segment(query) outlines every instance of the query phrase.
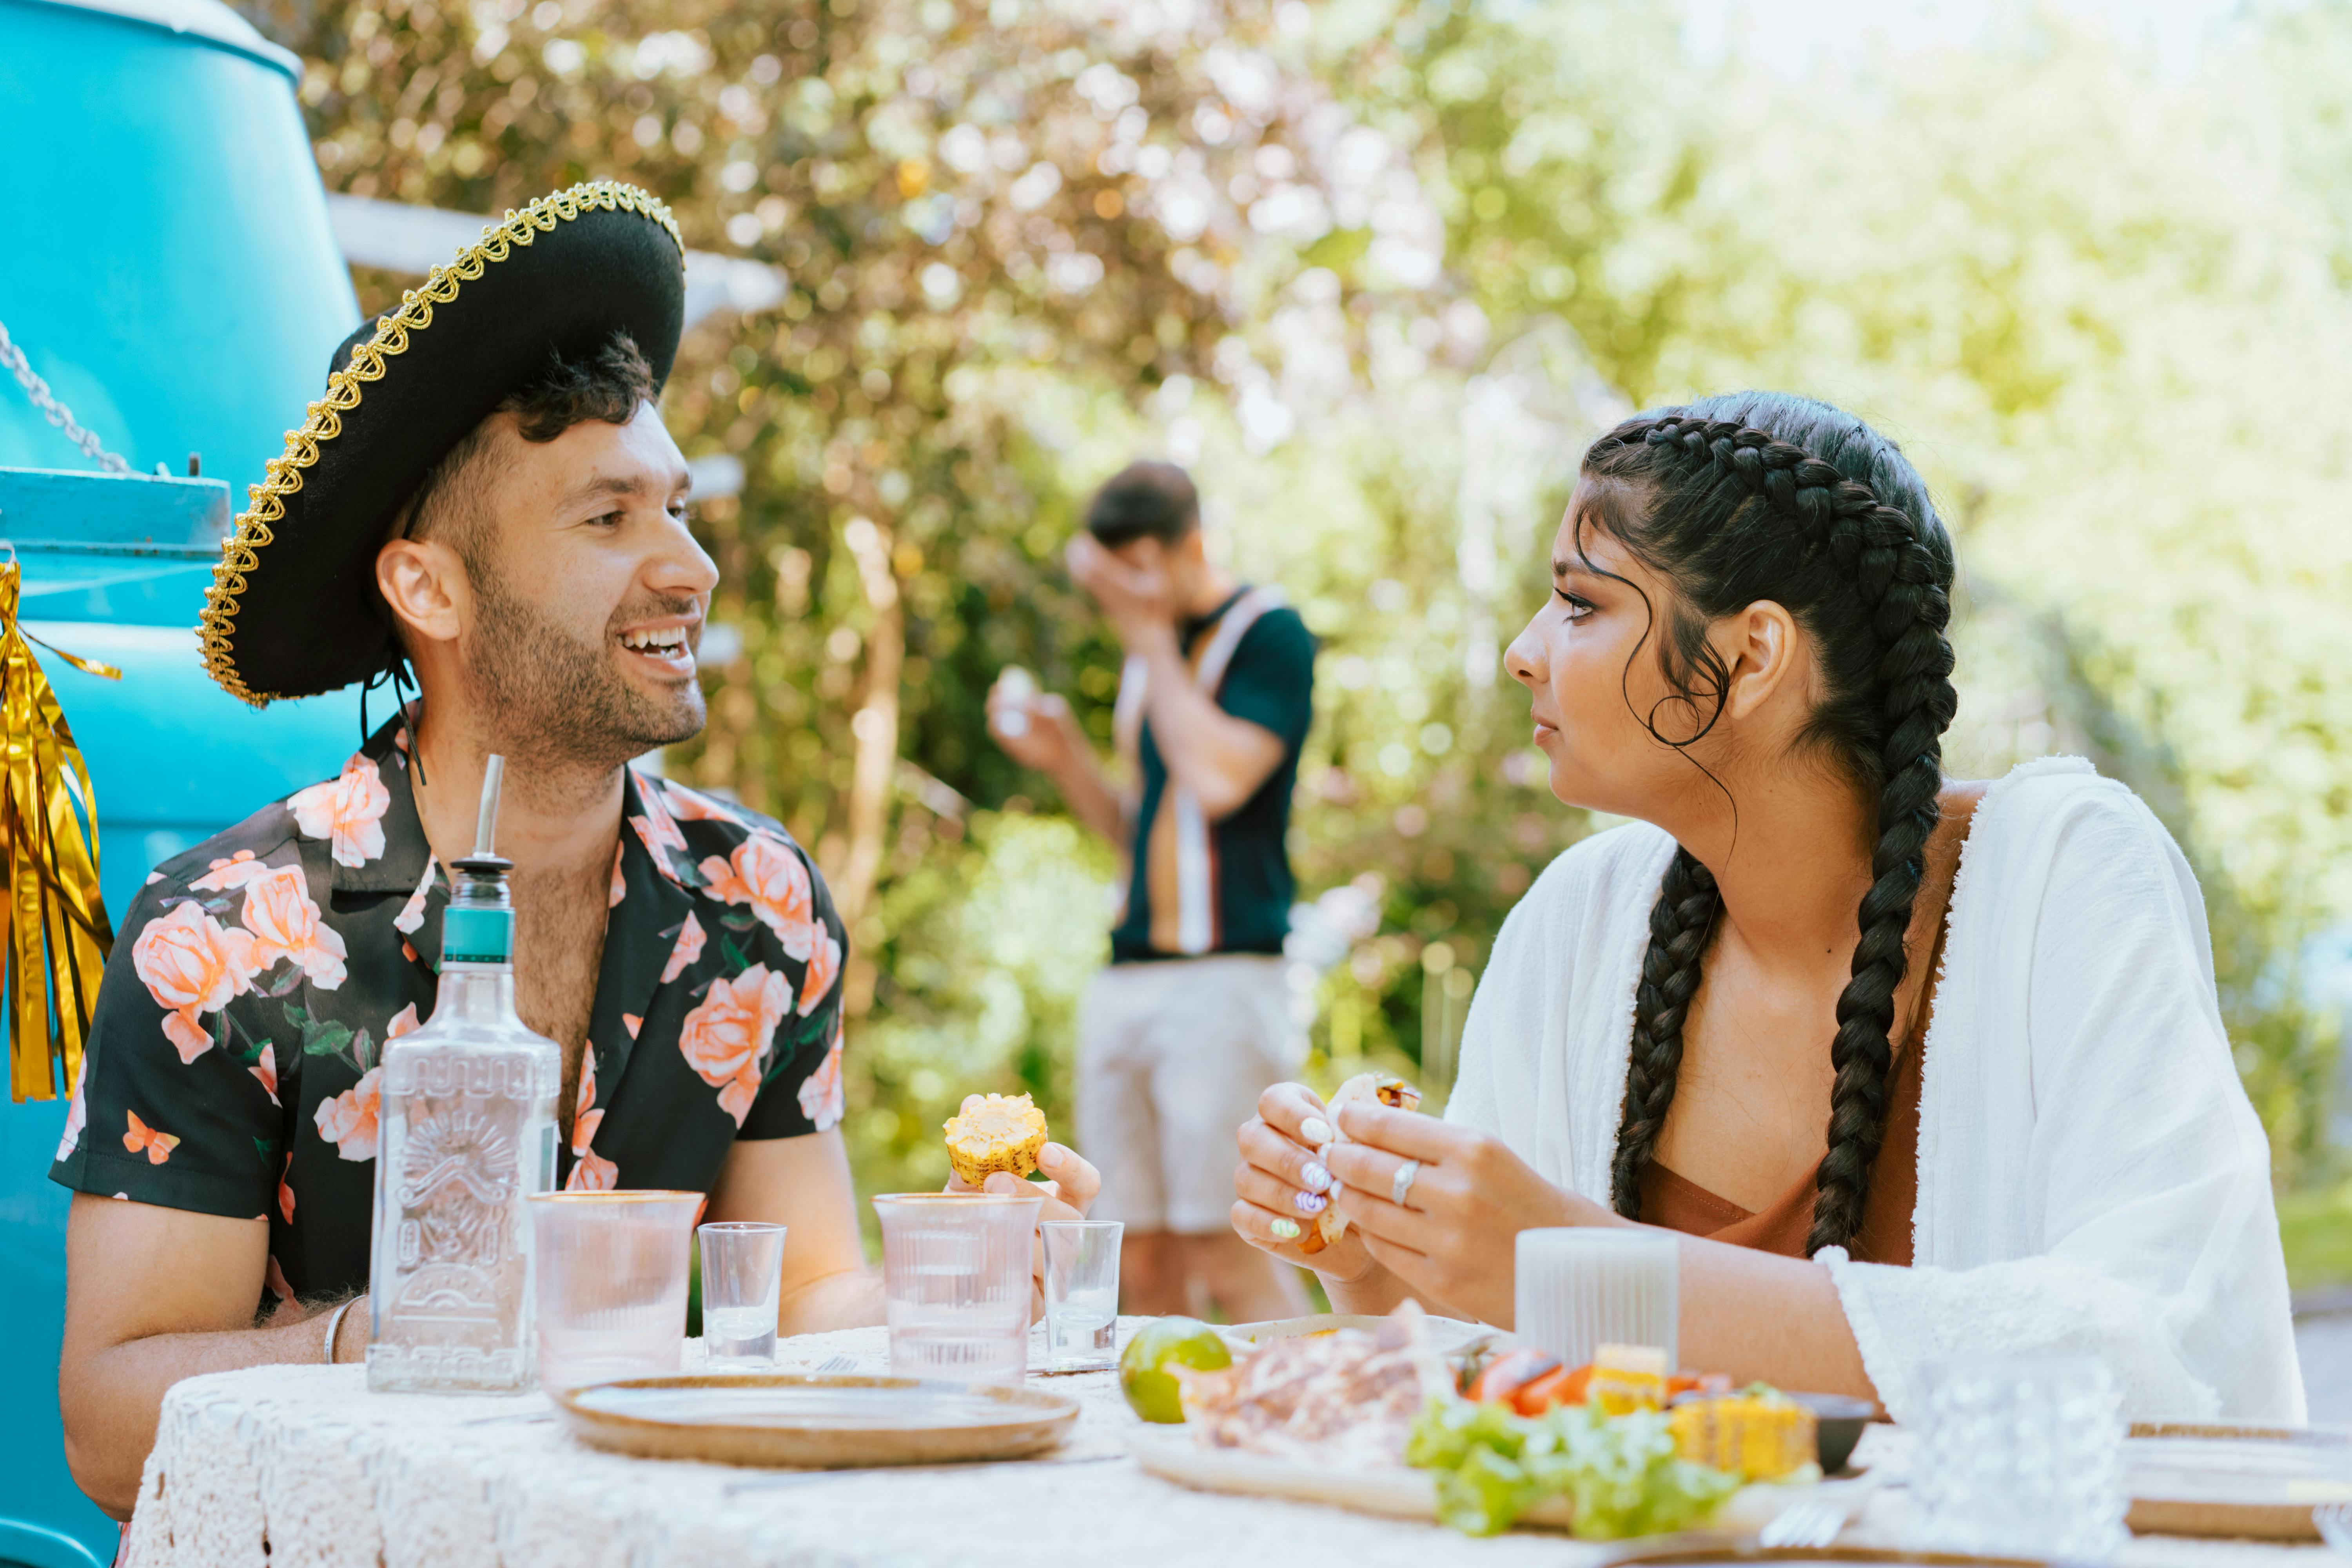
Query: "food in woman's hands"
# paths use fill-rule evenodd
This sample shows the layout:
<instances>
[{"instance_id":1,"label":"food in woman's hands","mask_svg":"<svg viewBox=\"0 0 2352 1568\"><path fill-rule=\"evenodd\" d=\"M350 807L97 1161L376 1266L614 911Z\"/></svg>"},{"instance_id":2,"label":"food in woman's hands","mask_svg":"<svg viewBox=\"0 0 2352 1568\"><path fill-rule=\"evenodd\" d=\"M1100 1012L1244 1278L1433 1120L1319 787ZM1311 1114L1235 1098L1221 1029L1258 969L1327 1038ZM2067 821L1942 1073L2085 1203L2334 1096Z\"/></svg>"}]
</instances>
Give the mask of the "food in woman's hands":
<instances>
[{"instance_id":1,"label":"food in woman's hands","mask_svg":"<svg viewBox=\"0 0 2352 1568\"><path fill-rule=\"evenodd\" d=\"M1409 1300L1370 1332L1356 1329L1275 1340L1246 1354L1225 1371L1178 1373L1184 1415L1203 1445L1339 1466L1395 1467L1401 1460L1413 1423L1432 1399L1450 1395L1452 1379L1432 1343L1424 1313Z\"/></svg>"},{"instance_id":2,"label":"food in woman's hands","mask_svg":"<svg viewBox=\"0 0 2352 1568\"><path fill-rule=\"evenodd\" d=\"M942 1125L953 1173L969 1187L981 1188L988 1175L1003 1171L1024 1178L1034 1171L1049 1133L1045 1119L1027 1094L1009 1097L992 1093L967 1097L961 1110Z\"/></svg>"},{"instance_id":3,"label":"food in woman's hands","mask_svg":"<svg viewBox=\"0 0 2352 1568\"><path fill-rule=\"evenodd\" d=\"M1675 1405L1667 1422L1682 1458L1752 1480L1773 1480L1814 1464L1817 1451L1816 1419L1813 1412L1768 1386L1759 1384L1739 1394L1692 1399Z\"/></svg>"},{"instance_id":4,"label":"food in woman's hands","mask_svg":"<svg viewBox=\"0 0 2352 1568\"><path fill-rule=\"evenodd\" d=\"M1223 1339L1206 1324L1185 1317L1163 1317L1145 1325L1133 1335L1119 1359L1120 1384L1131 1408L1145 1421L1166 1424L1181 1423L1186 1419L1174 1367L1213 1373L1232 1365L1232 1354Z\"/></svg>"},{"instance_id":5,"label":"food in woman's hands","mask_svg":"<svg viewBox=\"0 0 2352 1568\"><path fill-rule=\"evenodd\" d=\"M1328 1101L1328 1117L1309 1120L1323 1122L1331 1136L1318 1149L1318 1163L1328 1168L1330 1148L1350 1141L1339 1125L1339 1110L1348 1103L1374 1102L1390 1108L1409 1110L1418 1110L1421 1099L1418 1089L1395 1075L1375 1071L1355 1075L1345 1081ZM1338 1241L1345 1234L1348 1221L1334 1209L1322 1205L1315 1225L1299 1243L1300 1251L1311 1255Z\"/></svg>"}]
</instances>

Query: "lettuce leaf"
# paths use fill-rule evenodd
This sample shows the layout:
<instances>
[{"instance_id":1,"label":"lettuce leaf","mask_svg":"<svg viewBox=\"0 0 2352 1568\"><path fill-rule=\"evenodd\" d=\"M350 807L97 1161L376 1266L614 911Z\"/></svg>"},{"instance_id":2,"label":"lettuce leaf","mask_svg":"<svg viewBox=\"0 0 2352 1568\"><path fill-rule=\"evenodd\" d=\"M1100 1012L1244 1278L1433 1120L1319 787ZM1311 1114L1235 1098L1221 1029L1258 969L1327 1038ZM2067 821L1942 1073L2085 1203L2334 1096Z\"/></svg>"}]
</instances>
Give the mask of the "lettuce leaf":
<instances>
[{"instance_id":1,"label":"lettuce leaf","mask_svg":"<svg viewBox=\"0 0 2352 1568\"><path fill-rule=\"evenodd\" d=\"M1433 1472L1441 1521L1471 1535L1492 1535L1507 1530L1534 1504L1557 1496L1571 1502L1574 1535L1590 1540L1617 1539L1690 1528L1706 1519L1740 1485L1737 1478L1680 1458L1664 1414L1648 1410L1612 1417L1593 1405L1562 1405L1536 1417L1518 1417L1503 1405L1434 1399L1417 1420L1407 1447L1407 1463Z\"/></svg>"}]
</instances>

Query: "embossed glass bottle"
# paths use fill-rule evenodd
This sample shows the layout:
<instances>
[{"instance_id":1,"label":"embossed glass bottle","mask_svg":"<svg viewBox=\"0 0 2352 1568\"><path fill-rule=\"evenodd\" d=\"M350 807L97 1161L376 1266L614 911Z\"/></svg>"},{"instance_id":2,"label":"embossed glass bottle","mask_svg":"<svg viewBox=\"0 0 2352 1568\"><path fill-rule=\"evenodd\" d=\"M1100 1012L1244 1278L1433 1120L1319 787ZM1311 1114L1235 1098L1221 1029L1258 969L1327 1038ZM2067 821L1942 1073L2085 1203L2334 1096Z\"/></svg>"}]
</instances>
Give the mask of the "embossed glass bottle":
<instances>
[{"instance_id":1,"label":"embossed glass bottle","mask_svg":"<svg viewBox=\"0 0 2352 1568\"><path fill-rule=\"evenodd\" d=\"M512 962L514 915L508 879L512 864L490 851L502 759L492 757L475 854L452 865L452 898L445 912L437 997L429 1022L383 1048L369 1303L373 1331L365 1359L370 1389L416 1392L520 1392L535 1385L531 1230L523 1199L554 1185L561 1053L556 1044L529 1029L515 1011Z\"/></svg>"}]
</instances>

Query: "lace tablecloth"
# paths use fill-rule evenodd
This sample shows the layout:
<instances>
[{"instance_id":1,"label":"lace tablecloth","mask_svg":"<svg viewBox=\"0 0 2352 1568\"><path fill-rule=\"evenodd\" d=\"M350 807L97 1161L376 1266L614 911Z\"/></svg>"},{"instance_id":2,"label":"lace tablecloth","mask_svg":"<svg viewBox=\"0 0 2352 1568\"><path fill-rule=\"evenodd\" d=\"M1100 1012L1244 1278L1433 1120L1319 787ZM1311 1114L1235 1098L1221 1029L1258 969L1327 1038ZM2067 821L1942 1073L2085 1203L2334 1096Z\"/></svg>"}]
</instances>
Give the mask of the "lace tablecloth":
<instances>
[{"instance_id":1,"label":"lace tablecloth","mask_svg":"<svg viewBox=\"0 0 2352 1568\"><path fill-rule=\"evenodd\" d=\"M614 1456L575 1442L544 1395L452 1397L368 1394L362 1367L281 1366L189 1378L169 1392L126 1546L132 1568L885 1568L919 1564L982 1568L1099 1563L1232 1565L1277 1561L1286 1568L1423 1568L1454 1563L1576 1568L1597 1561L1602 1549L1536 1532L1476 1542L1443 1530L1300 1504L1197 1493L1146 1475L1126 1456L1125 1435L1138 1427L1110 1373L1034 1380L1079 1398L1084 1409L1068 1442L1036 1461L892 1471L768 1471ZM2323 1551L2140 1538L2126 1548L2120 1568L2320 1568ZM810 1370L840 1354L866 1372L887 1371L884 1331L872 1328L786 1341L779 1370ZM1847 1539L1885 1537L1899 1529L1903 1494L1881 1491ZM688 1368L699 1366L700 1345L688 1342ZM1896 1435L1874 1427L1881 1450Z\"/></svg>"}]
</instances>

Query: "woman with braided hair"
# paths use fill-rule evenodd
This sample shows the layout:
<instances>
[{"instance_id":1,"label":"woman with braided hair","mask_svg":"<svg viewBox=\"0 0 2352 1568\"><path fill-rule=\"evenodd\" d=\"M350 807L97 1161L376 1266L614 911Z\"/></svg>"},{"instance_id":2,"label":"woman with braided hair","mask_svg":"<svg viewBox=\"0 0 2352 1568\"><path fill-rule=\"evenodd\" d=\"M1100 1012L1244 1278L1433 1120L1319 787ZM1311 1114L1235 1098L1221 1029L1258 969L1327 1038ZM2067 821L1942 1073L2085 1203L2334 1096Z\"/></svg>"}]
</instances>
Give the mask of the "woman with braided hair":
<instances>
[{"instance_id":1,"label":"woman with braided hair","mask_svg":"<svg viewBox=\"0 0 2352 1568\"><path fill-rule=\"evenodd\" d=\"M1276 1085L1242 1131L1233 1224L1247 1240L1321 1274L1336 1310L1381 1311L1408 1294L1454 1315L1511 1322L1514 1236L1529 1226L1653 1226L1679 1234L1682 1363L1780 1385L1874 1396L1899 1420L1917 1414L1926 1363L1970 1353L2091 1353L2109 1363L2135 1418L2305 1418L2263 1134L2238 1081L2217 1006L2202 900L2186 859L2142 802L2077 759L2040 759L1986 786L1944 779L1940 740L1953 715L1950 542L1917 475L1892 443L1836 408L1784 395L1738 394L1632 418L1594 443L1552 548L1553 594L1507 652L1563 802L1633 820L1561 854L1506 921L1475 996L1444 1121L1357 1103L1332 1113L1302 1085ZM1328 1204L1350 1223L1339 1241L1308 1256L1300 1232Z\"/></svg>"}]
</instances>

